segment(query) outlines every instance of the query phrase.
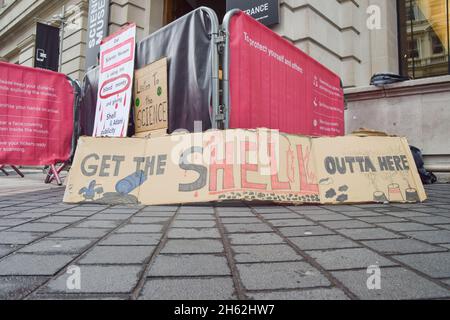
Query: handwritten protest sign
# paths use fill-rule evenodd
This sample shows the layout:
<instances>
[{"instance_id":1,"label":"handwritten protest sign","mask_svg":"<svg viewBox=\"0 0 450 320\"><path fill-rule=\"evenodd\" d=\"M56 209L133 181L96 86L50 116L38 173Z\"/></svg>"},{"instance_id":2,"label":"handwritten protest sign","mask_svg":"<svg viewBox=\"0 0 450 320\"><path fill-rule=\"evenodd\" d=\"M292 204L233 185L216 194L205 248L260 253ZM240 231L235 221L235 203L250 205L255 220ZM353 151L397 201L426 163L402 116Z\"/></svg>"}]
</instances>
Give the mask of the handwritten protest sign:
<instances>
[{"instance_id":1,"label":"handwritten protest sign","mask_svg":"<svg viewBox=\"0 0 450 320\"><path fill-rule=\"evenodd\" d=\"M81 138L67 186L64 201L73 203L94 201L104 203L139 203L149 205L234 200L258 200L297 204L306 203L326 203L335 204L365 202L416 202L425 200L426 196L406 140L398 137L371 137L313 138L282 134L274 131L260 129L255 131L229 130L190 134L183 134L147 139L109 139Z\"/></svg>"},{"instance_id":2,"label":"handwritten protest sign","mask_svg":"<svg viewBox=\"0 0 450 320\"><path fill-rule=\"evenodd\" d=\"M168 129L168 101L167 78L167 58L163 58L135 72L135 98L134 111L135 129L136 133L142 133L157 130Z\"/></svg>"},{"instance_id":3,"label":"handwritten protest sign","mask_svg":"<svg viewBox=\"0 0 450 320\"><path fill-rule=\"evenodd\" d=\"M99 86L94 131L94 136L99 137L125 137L127 133L132 95L132 88L134 72L135 43L136 29L136 24L130 24L109 37L103 40L100 49L100 63Z\"/></svg>"}]
</instances>

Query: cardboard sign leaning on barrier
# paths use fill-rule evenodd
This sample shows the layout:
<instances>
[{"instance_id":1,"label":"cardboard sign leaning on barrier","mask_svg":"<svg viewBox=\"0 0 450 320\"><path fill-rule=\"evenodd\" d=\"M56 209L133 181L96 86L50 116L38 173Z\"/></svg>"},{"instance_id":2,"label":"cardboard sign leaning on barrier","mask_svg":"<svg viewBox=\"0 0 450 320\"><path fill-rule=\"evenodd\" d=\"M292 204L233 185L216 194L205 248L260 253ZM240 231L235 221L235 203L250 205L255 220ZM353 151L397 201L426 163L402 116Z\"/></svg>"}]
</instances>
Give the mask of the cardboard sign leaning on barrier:
<instances>
[{"instance_id":1,"label":"cardboard sign leaning on barrier","mask_svg":"<svg viewBox=\"0 0 450 320\"><path fill-rule=\"evenodd\" d=\"M64 201L71 203L89 202L155 205L233 200L258 200L296 204L311 203L334 204L377 202L417 202L426 200L426 195L417 171L406 139L398 137L365 137L349 136L334 138L314 138L284 134L266 129L250 131L237 129L190 134L182 134L146 139L140 138L118 139L84 137L80 139L76 156L69 176Z\"/></svg>"}]
</instances>

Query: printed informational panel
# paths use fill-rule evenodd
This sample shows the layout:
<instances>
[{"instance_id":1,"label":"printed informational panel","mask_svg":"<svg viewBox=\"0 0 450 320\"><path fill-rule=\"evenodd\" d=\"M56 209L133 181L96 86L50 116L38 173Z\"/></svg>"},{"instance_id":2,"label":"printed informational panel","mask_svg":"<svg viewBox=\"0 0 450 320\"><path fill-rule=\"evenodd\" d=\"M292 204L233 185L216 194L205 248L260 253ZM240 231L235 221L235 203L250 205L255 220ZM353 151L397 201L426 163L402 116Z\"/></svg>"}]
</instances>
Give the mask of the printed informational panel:
<instances>
[{"instance_id":1,"label":"printed informational panel","mask_svg":"<svg viewBox=\"0 0 450 320\"><path fill-rule=\"evenodd\" d=\"M135 130L136 133L143 133L156 130L168 129L168 102L167 79L167 58L163 58L135 72L134 116Z\"/></svg>"},{"instance_id":2,"label":"printed informational panel","mask_svg":"<svg viewBox=\"0 0 450 320\"><path fill-rule=\"evenodd\" d=\"M127 133L131 101L132 99L132 88L134 72L136 24L130 24L109 37L103 40L100 49L100 65L99 84L94 131L94 136L99 137L125 137Z\"/></svg>"},{"instance_id":3,"label":"printed informational panel","mask_svg":"<svg viewBox=\"0 0 450 320\"><path fill-rule=\"evenodd\" d=\"M307 55L283 38L242 12L232 17L230 27L230 128L254 129L263 127L280 130L287 133L317 136L341 136L345 134L344 117L344 97L338 76Z\"/></svg>"},{"instance_id":4,"label":"printed informational panel","mask_svg":"<svg viewBox=\"0 0 450 320\"><path fill-rule=\"evenodd\" d=\"M71 145L73 130L73 114L74 96L73 89L65 75L46 70L26 67L0 62L0 164L21 165L49 165L68 160L71 153Z\"/></svg>"},{"instance_id":5,"label":"printed informational panel","mask_svg":"<svg viewBox=\"0 0 450 320\"><path fill-rule=\"evenodd\" d=\"M425 200L426 196L405 138L376 137L311 138L284 134L264 129L255 131L241 130L229 130L190 134L182 134L146 139L109 139L81 138L70 174L64 200L71 203L88 202L113 203L139 203L148 205L233 200L257 200L295 204L310 203L328 203L337 204L361 202L416 202Z\"/></svg>"}]
</instances>

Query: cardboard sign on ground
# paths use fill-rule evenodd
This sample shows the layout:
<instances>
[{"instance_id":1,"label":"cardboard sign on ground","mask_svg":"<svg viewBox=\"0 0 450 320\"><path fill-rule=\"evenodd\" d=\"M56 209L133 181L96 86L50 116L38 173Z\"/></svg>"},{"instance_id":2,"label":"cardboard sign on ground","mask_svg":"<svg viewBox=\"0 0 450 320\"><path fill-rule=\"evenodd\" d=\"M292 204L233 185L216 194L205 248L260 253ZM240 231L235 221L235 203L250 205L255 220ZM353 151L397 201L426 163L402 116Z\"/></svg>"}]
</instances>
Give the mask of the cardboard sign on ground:
<instances>
[{"instance_id":1,"label":"cardboard sign on ground","mask_svg":"<svg viewBox=\"0 0 450 320\"><path fill-rule=\"evenodd\" d=\"M109 139L81 138L68 181L64 201L71 203L89 202L110 203L136 203L151 205L236 200L252 201L257 200L296 204L309 203L338 204L368 202L416 202L426 200L426 195L405 138L393 137L367 137L313 138L283 134L264 129L254 131L242 130L214 131L203 133L173 135L147 139Z\"/></svg>"},{"instance_id":2,"label":"cardboard sign on ground","mask_svg":"<svg viewBox=\"0 0 450 320\"><path fill-rule=\"evenodd\" d=\"M135 98L134 111L135 129L136 133L140 133L163 129L167 130L168 126L168 113L167 58L163 58L135 72Z\"/></svg>"}]
</instances>

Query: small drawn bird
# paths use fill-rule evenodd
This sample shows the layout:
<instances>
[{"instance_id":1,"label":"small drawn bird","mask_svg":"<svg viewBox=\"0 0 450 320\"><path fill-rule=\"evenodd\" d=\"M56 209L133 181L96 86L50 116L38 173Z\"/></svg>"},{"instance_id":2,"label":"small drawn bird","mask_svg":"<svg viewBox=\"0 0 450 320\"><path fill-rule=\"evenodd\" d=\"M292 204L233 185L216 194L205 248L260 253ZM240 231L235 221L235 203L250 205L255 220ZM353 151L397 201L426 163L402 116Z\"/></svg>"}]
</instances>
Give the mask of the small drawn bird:
<instances>
[{"instance_id":1,"label":"small drawn bird","mask_svg":"<svg viewBox=\"0 0 450 320\"><path fill-rule=\"evenodd\" d=\"M96 188L97 184L96 185L96 180L94 180L90 182L87 188L85 187L82 188L79 192L80 195L84 195L82 196L86 199L84 200L94 200L95 196L98 194L104 193L103 192L103 188L101 187Z\"/></svg>"}]
</instances>

